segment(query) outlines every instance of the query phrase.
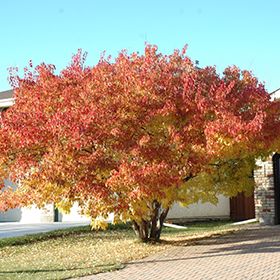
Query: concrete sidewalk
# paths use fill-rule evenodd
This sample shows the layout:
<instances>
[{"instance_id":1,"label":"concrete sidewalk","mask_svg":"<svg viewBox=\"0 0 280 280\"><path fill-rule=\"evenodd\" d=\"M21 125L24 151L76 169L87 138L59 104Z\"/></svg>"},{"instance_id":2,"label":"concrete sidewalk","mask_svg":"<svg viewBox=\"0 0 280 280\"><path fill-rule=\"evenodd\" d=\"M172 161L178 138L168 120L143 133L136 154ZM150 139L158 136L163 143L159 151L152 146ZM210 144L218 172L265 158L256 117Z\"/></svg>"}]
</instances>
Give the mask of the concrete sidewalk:
<instances>
[{"instance_id":1,"label":"concrete sidewalk","mask_svg":"<svg viewBox=\"0 0 280 280\"><path fill-rule=\"evenodd\" d=\"M27 224L14 222L10 223L8 223L2 222L4 223L0 223L0 238L4 238L11 237L21 236L38 233L46 232L61 229L72 227L84 226L90 224L87 222L63 222L45 223Z\"/></svg>"},{"instance_id":2,"label":"concrete sidewalk","mask_svg":"<svg viewBox=\"0 0 280 280\"><path fill-rule=\"evenodd\" d=\"M127 264L124 269L117 271L99 274L81 278L80 280L155 280L162 280L166 279L171 280L242 280L246 279L255 280L280 280L280 226L262 227L256 225L244 231L222 237L198 241L196 245L192 246L178 246L150 257Z\"/></svg>"}]
</instances>

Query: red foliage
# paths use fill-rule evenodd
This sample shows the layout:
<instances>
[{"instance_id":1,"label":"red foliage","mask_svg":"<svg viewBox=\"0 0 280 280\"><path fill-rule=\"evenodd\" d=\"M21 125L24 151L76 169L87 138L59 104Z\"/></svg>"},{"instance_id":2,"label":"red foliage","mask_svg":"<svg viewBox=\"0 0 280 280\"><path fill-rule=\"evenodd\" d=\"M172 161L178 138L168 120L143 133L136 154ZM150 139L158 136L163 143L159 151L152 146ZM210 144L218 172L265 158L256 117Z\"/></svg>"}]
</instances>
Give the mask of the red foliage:
<instances>
[{"instance_id":1,"label":"red foliage","mask_svg":"<svg viewBox=\"0 0 280 280\"><path fill-rule=\"evenodd\" d=\"M236 67L228 67L222 76L218 75L214 67L196 68L185 54L185 49L166 56L157 52L157 47L147 45L143 54L121 52L115 61L102 57L95 67L84 67L84 57L80 51L74 56L71 64L58 75L55 75L55 66L42 64L33 69L31 64L24 77L20 78L15 75L10 78L14 82L15 105L2 115L0 139L2 177L9 175L14 179L21 180L21 204L36 203L40 206L47 202L66 203L78 202L85 212L94 217L107 214L113 211L123 219L144 217L154 200L160 201L166 208L179 198L178 194L186 179L210 170L208 166L227 160L247 157L251 158L263 154L272 146L279 131L279 106L271 101L263 85L248 71L241 71Z\"/></svg>"}]
</instances>

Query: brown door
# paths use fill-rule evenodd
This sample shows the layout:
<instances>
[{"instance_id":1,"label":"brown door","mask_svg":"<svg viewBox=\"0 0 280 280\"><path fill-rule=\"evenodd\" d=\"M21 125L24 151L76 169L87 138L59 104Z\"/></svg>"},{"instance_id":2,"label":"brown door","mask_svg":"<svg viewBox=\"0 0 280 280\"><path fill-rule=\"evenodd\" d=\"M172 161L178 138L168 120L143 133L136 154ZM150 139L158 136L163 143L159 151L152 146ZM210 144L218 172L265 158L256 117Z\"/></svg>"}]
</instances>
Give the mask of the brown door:
<instances>
[{"instance_id":1,"label":"brown door","mask_svg":"<svg viewBox=\"0 0 280 280\"><path fill-rule=\"evenodd\" d=\"M254 198L254 194L249 195L251 196L246 196L243 192L237 195L237 196L230 198L230 216L233 221L240 221L255 218L255 209Z\"/></svg>"}]
</instances>

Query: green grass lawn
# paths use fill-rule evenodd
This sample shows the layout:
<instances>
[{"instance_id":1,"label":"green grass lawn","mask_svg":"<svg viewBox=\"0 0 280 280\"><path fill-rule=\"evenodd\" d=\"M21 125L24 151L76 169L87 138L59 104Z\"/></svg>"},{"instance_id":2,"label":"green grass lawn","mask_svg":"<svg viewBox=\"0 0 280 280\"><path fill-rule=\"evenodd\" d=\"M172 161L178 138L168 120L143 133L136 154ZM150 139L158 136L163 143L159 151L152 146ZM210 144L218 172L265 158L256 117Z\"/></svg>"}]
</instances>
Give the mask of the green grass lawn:
<instances>
[{"instance_id":1,"label":"green grass lawn","mask_svg":"<svg viewBox=\"0 0 280 280\"><path fill-rule=\"evenodd\" d=\"M83 227L60 230L48 233L39 234L22 237L0 239L0 280L13 279L64 279L102 272L115 269L122 268L126 262L144 257L175 245L188 243L192 238L204 236L206 237L212 234L221 234L238 229L230 225L229 222L211 222L209 223L199 223L189 224L187 229L182 229L164 228L162 235L162 242L157 244L147 244L138 242L132 230L127 226L112 226L108 231L91 231L89 227Z\"/></svg>"}]
</instances>

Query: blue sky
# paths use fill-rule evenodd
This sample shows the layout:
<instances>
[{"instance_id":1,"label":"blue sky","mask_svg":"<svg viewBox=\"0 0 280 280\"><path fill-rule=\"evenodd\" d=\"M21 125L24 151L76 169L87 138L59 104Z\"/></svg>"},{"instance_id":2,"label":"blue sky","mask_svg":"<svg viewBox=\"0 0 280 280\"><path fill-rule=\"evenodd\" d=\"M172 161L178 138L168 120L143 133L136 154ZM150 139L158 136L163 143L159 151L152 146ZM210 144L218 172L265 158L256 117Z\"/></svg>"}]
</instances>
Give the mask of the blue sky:
<instances>
[{"instance_id":1,"label":"blue sky","mask_svg":"<svg viewBox=\"0 0 280 280\"><path fill-rule=\"evenodd\" d=\"M2 0L0 8L0 91L9 89L7 67L16 66L23 69L31 58L36 65L42 62L55 64L57 69L61 69L68 64L73 54L80 48L88 52L87 65L94 65L98 60L101 52L105 50L114 57L120 50L125 48L129 51L143 51L145 41L158 45L160 51L166 53L172 52L174 48L181 48L188 43L188 54L192 60L199 60L201 66L215 65L220 73L226 66L235 64L241 68L251 70L260 80L265 82L268 92L280 87L280 1L274 0L240 0L230 1L214 0L210 1L204 0L191 1L185 0L140 0L136 1L120 0L87 1L61 0L36 1L30 0Z\"/></svg>"}]
</instances>

